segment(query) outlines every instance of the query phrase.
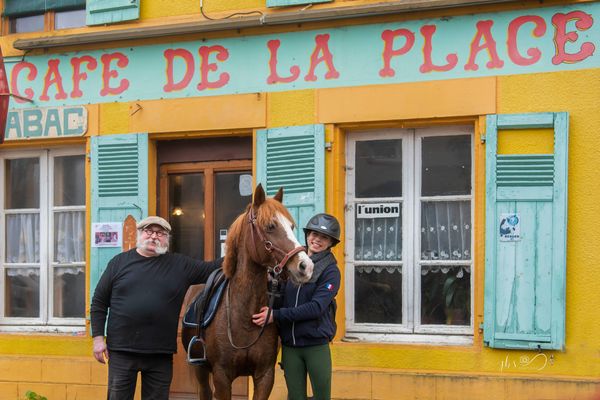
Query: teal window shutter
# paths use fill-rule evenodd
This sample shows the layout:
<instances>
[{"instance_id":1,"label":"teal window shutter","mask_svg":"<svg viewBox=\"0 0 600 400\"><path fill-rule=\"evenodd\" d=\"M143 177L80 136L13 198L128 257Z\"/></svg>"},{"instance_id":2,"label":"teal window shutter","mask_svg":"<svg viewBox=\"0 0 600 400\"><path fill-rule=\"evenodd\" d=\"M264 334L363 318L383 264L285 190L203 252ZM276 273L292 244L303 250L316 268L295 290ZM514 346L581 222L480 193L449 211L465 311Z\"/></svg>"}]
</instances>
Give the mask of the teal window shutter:
<instances>
[{"instance_id":1,"label":"teal window shutter","mask_svg":"<svg viewBox=\"0 0 600 400\"><path fill-rule=\"evenodd\" d=\"M491 115L487 117L486 146L486 235L484 310L484 343L490 347L513 349L551 349L564 350L565 340L566 227L567 217L568 113L536 113L511 115ZM497 154L497 130L551 128L554 134L554 154Z\"/></svg>"},{"instance_id":2,"label":"teal window shutter","mask_svg":"<svg viewBox=\"0 0 600 400\"><path fill-rule=\"evenodd\" d=\"M140 0L87 0L86 13L86 25L95 25L108 24L139 19L140 13Z\"/></svg>"},{"instance_id":3,"label":"teal window shutter","mask_svg":"<svg viewBox=\"0 0 600 400\"><path fill-rule=\"evenodd\" d=\"M267 0L266 3L267 7L271 7L290 6L310 4L324 3L334 1L332 0Z\"/></svg>"},{"instance_id":4,"label":"teal window shutter","mask_svg":"<svg viewBox=\"0 0 600 400\"><path fill-rule=\"evenodd\" d=\"M257 173L257 183L262 183L268 195L274 195L280 187L284 187L284 203L289 210L297 224L295 232L301 243L305 242L302 228L315 213L324 212L325 208L324 189L324 125L307 125L258 130L257 135L256 163Z\"/></svg>"},{"instance_id":5,"label":"teal window shutter","mask_svg":"<svg viewBox=\"0 0 600 400\"><path fill-rule=\"evenodd\" d=\"M91 223L112 222L123 222L127 216L131 215L138 221L148 216L148 134L126 134L124 135L96 136L92 137L91 164L92 189L91 204ZM109 260L122 251L121 248L114 248L92 247L90 257L90 298L92 297L97 283Z\"/></svg>"}]
</instances>

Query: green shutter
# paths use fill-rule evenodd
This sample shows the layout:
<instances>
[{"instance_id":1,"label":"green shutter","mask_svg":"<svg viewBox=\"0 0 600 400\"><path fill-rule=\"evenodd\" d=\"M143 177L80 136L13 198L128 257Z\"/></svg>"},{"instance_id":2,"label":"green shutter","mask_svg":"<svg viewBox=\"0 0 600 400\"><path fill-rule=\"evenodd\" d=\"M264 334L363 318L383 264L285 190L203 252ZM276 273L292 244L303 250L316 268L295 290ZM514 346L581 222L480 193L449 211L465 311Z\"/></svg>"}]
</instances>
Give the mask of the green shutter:
<instances>
[{"instance_id":1,"label":"green shutter","mask_svg":"<svg viewBox=\"0 0 600 400\"><path fill-rule=\"evenodd\" d=\"M496 348L537 349L564 349L565 337L565 297L566 261L568 113L542 113L540 114L492 115L487 117L486 147L486 229L484 339L486 345ZM497 154L497 133L499 129L554 129L554 154ZM515 225L516 219L502 221L511 215L517 215L519 223ZM519 226L510 240L513 226Z\"/></svg>"},{"instance_id":2,"label":"green shutter","mask_svg":"<svg viewBox=\"0 0 600 400\"><path fill-rule=\"evenodd\" d=\"M96 136L92 137L91 168L92 184L91 211L91 223L108 222L123 222L129 213L138 221L148 216L148 134L127 134L125 135ZM122 251L120 248L110 248L92 247L90 261L90 296L92 296L100 276L111 258Z\"/></svg>"},{"instance_id":3,"label":"green shutter","mask_svg":"<svg viewBox=\"0 0 600 400\"><path fill-rule=\"evenodd\" d=\"M293 6L299 5L310 4L324 3L334 1L332 0L267 0L266 3L267 7Z\"/></svg>"},{"instance_id":4,"label":"green shutter","mask_svg":"<svg viewBox=\"0 0 600 400\"><path fill-rule=\"evenodd\" d=\"M315 213L324 212L325 208L324 191L324 125L307 125L260 130L257 133L257 183L262 183L268 195L274 195L280 187L284 187L284 203L296 221L297 227L295 232L300 241L304 243L304 235L301 229Z\"/></svg>"},{"instance_id":5,"label":"green shutter","mask_svg":"<svg viewBox=\"0 0 600 400\"><path fill-rule=\"evenodd\" d=\"M139 19L140 11L140 0L87 0L87 6L86 25L97 25L114 23L131 20Z\"/></svg>"},{"instance_id":6,"label":"green shutter","mask_svg":"<svg viewBox=\"0 0 600 400\"><path fill-rule=\"evenodd\" d=\"M47 11L53 10L57 11L75 9L84 9L86 5L86 0L5 0L4 5L4 15L11 17L21 16L25 15L42 14Z\"/></svg>"}]
</instances>

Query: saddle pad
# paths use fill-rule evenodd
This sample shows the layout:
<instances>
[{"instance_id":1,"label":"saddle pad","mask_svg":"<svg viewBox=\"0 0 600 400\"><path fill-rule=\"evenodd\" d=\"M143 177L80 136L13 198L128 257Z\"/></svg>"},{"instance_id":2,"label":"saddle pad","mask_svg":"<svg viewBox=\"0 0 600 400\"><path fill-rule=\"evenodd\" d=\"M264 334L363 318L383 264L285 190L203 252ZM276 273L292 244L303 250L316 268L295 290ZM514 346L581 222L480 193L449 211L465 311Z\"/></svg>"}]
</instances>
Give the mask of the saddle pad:
<instances>
[{"instance_id":1,"label":"saddle pad","mask_svg":"<svg viewBox=\"0 0 600 400\"><path fill-rule=\"evenodd\" d=\"M185 327L198 328L198 323L197 318L199 309L203 307L201 314L202 316L201 328L206 328L210 323L216 313L217 307L222 297L224 290L227 287L228 279L222 279L217 282L213 288L206 287L194 300L188 307L182 322ZM211 290L210 297L211 298L205 299L207 290Z\"/></svg>"}]
</instances>

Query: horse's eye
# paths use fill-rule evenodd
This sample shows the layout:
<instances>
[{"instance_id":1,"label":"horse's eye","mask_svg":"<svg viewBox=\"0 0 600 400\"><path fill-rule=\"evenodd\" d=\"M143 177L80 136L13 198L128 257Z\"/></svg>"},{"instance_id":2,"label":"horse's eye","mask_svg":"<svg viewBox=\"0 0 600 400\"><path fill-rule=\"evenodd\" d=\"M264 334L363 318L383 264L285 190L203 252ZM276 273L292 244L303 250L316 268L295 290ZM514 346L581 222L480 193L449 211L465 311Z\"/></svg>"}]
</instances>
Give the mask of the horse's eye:
<instances>
[{"instance_id":1,"label":"horse's eye","mask_svg":"<svg viewBox=\"0 0 600 400\"><path fill-rule=\"evenodd\" d=\"M272 222L268 224L266 228L267 231L270 232L274 231L276 227L276 224Z\"/></svg>"}]
</instances>

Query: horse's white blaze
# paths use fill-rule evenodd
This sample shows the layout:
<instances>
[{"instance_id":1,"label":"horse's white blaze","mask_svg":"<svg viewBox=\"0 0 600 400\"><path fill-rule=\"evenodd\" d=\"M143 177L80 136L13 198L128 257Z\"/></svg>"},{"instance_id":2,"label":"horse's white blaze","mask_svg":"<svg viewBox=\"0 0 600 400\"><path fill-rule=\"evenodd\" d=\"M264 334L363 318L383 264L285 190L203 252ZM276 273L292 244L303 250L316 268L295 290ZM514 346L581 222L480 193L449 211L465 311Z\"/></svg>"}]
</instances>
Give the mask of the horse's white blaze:
<instances>
[{"instance_id":1,"label":"horse's white blaze","mask_svg":"<svg viewBox=\"0 0 600 400\"><path fill-rule=\"evenodd\" d=\"M301 246L301 245L294 234L292 229L293 223L285 217L280 213L277 213L278 220L285 231L288 239L294 243L296 247ZM305 251L302 251L297 254L300 263L304 263L305 267L304 272L307 280L311 278L313 270L314 266L312 261Z\"/></svg>"}]
</instances>

